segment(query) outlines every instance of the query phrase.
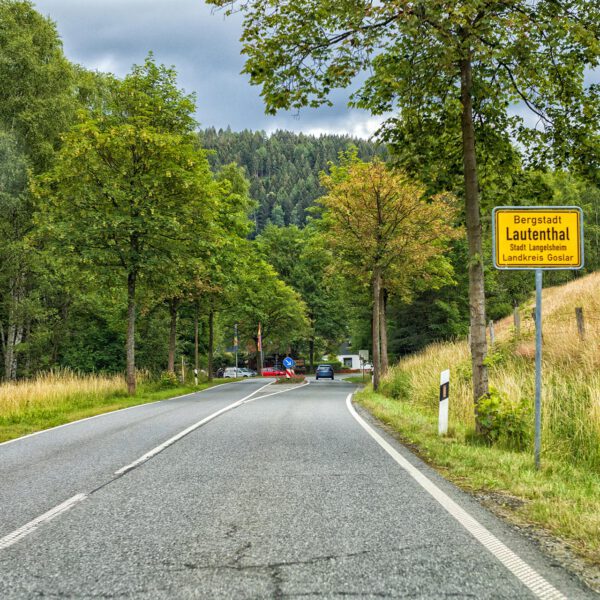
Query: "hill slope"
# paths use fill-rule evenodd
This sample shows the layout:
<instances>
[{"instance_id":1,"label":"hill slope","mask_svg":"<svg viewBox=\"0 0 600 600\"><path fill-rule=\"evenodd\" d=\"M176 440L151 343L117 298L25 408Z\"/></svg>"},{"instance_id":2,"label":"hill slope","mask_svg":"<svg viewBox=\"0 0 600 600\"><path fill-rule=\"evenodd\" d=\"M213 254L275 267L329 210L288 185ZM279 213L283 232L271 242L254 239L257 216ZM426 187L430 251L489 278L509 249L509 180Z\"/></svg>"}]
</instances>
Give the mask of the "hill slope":
<instances>
[{"instance_id":1,"label":"hill slope","mask_svg":"<svg viewBox=\"0 0 600 600\"><path fill-rule=\"evenodd\" d=\"M211 152L209 159L214 169L234 161L245 168L251 184L251 197L260 203L255 215L256 228L258 233L270 222L280 226L292 224L303 226L306 220L306 210L323 192L319 182L319 173L327 168L329 162L336 162L340 153L352 145L357 147L359 156L362 160L370 160L376 155L385 155L385 149L371 142L347 136L329 135L314 136L285 131L278 131L269 136L265 132L247 130L240 132L210 128L199 132L201 145Z\"/></svg>"}]
</instances>

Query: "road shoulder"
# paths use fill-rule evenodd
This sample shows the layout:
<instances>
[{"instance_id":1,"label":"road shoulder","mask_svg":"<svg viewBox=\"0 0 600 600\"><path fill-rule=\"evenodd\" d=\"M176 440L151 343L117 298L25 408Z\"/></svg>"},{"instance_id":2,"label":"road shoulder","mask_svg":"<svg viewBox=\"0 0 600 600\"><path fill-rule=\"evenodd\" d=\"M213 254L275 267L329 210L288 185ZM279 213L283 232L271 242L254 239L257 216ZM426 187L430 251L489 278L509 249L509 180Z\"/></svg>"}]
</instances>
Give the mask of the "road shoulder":
<instances>
[{"instance_id":1,"label":"road shoulder","mask_svg":"<svg viewBox=\"0 0 600 600\"><path fill-rule=\"evenodd\" d=\"M600 568L575 555L564 541L535 525L524 521L517 516L511 508L518 499L501 494L471 490L461 484L460 480L453 481L447 474L424 455L417 446L406 441L398 431L378 419L360 404L353 402L353 406L357 413L408 461L430 479L451 498L462 506L494 534L504 540L508 540L510 547L535 568L547 575L549 568L552 575L559 574L559 580L569 579L568 583L573 584L590 593L600 593ZM558 572L557 565L563 570L562 576Z\"/></svg>"}]
</instances>

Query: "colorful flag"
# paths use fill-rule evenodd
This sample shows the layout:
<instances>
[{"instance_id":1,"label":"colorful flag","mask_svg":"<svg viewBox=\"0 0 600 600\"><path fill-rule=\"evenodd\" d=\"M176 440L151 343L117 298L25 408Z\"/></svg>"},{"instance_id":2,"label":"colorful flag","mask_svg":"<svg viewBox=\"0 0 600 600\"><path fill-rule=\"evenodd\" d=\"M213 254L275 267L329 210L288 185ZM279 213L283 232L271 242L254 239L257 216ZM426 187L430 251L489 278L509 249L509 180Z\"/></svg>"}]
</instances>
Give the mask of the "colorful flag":
<instances>
[{"instance_id":1,"label":"colorful flag","mask_svg":"<svg viewBox=\"0 0 600 600\"><path fill-rule=\"evenodd\" d=\"M260 321L258 327L257 344L257 348L258 352L261 352L262 350L262 338L261 329L261 325Z\"/></svg>"}]
</instances>

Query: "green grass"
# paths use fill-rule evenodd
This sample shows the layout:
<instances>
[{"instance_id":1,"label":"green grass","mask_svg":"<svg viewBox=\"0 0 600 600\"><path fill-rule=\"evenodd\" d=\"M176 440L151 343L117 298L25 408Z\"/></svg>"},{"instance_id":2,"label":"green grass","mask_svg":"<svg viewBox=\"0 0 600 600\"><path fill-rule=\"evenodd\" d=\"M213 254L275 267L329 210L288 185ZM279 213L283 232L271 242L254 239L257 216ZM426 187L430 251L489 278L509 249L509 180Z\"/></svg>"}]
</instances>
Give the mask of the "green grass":
<instances>
[{"instance_id":1,"label":"green grass","mask_svg":"<svg viewBox=\"0 0 600 600\"><path fill-rule=\"evenodd\" d=\"M370 383L371 379L371 375L369 374L365 374L364 379L362 375L357 375L343 378L343 381L350 382L348 383L363 384Z\"/></svg>"},{"instance_id":2,"label":"green grass","mask_svg":"<svg viewBox=\"0 0 600 600\"><path fill-rule=\"evenodd\" d=\"M373 392L370 387L356 394L356 401L396 432L401 440L413 446L421 457L462 488L472 491L491 491L516 497L522 500L519 507L514 509L512 517L519 522L536 524L565 540L576 552L595 563L600 564L600 473L555 457L543 457L541 471L535 471L532 453L511 451L497 446L489 446L471 441L470 428L456 422L445 438L437 435L437 416L433 411L405 400L396 400Z\"/></svg>"},{"instance_id":3,"label":"green grass","mask_svg":"<svg viewBox=\"0 0 600 600\"><path fill-rule=\"evenodd\" d=\"M50 401L46 400L38 403L30 401L11 410L0 411L0 443L42 430L96 415L134 406L171 398L198 391L223 383L234 381L230 380L217 379L210 382L202 383L197 386L182 386L165 389L156 389L156 385L145 383L139 384L136 396L128 396L125 389L108 389L100 392L87 390L84 384L81 391L69 389L62 396L58 395Z\"/></svg>"}]
</instances>

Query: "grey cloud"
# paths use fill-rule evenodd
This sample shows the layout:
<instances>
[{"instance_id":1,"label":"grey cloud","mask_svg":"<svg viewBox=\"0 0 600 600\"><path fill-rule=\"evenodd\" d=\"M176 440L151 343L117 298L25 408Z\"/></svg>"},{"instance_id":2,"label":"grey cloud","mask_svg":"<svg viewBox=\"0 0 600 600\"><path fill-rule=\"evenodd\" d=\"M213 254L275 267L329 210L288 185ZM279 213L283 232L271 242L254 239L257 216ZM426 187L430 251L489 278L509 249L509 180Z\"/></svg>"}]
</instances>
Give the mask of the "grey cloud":
<instances>
[{"instance_id":1,"label":"grey cloud","mask_svg":"<svg viewBox=\"0 0 600 600\"><path fill-rule=\"evenodd\" d=\"M300 111L298 116L294 113L281 113L274 117L265 115L259 89L250 85L246 76L240 74L244 61L240 53L241 18L236 15L226 18L219 12L215 13L201 0L36 0L37 9L54 20L63 39L65 52L70 59L87 67L111 71L120 76L125 75L134 63L141 64L149 50L153 51L158 61L176 67L181 87L197 95L198 109L197 118L203 127L214 126L218 128L275 130L290 129L297 131L351 133L367 137L374 130L373 121L366 112L347 109L348 91L341 91L333 95L334 107Z\"/></svg>"},{"instance_id":2,"label":"grey cloud","mask_svg":"<svg viewBox=\"0 0 600 600\"><path fill-rule=\"evenodd\" d=\"M378 122L365 112L347 109L348 91L342 91L332 94L335 107L301 111L297 117L294 113L280 113L275 117L265 115L259 89L249 85L247 77L240 74L244 61L240 53L241 18L237 15L226 18L219 12L214 13L202 0L36 0L38 10L56 20L68 58L87 67L112 71L121 76L128 72L132 64L142 62L149 50L153 50L158 61L177 68L180 85L188 92L196 92L198 100L197 118L202 125L223 128L230 126L235 130L247 129L291 129L297 131L351 133L366 137L375 130ZM599 82L600 70L586 73L587 83Z\"/></svg>"}]
</instances>

